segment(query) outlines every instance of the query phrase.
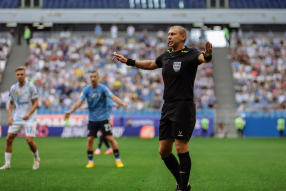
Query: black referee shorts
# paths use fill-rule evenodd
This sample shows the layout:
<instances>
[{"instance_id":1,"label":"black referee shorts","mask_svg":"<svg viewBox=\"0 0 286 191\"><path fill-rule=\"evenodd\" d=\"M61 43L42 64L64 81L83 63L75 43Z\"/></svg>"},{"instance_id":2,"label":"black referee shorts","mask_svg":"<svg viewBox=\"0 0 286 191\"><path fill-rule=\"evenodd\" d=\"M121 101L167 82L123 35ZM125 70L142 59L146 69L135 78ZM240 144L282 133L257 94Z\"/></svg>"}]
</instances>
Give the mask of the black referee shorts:
<instances>
[{"instance_id":1,"label":"black referee shorts","mask_svg":"<svg viewBox=\"0 0 286 191\"><path fill-rule=\"evenodd\" d=\"M112 135L112 129L110 124L108 120L103 120L105 121L100 121L92 122L94 121L89 121L88 126L88 131L87 136L90 136L97 137L97 133L99 130L102 131L103 135L105 136Z\"/></svg>"},{"instance_id":2,"label":"black referee shorts","mask_svg":"<svg viewBox=\"0 0 286 191\"><path fill-rule=\"evenodd\" d=\"M175 139L181 140L185 140L189 141L192 135L196 122L196 107L193 101L180 101L176 102L164 103L162 110L161 118L160 122L159 131L159 140L164 140L169 138L172 137Z\"/></svg>"}]
</instances>

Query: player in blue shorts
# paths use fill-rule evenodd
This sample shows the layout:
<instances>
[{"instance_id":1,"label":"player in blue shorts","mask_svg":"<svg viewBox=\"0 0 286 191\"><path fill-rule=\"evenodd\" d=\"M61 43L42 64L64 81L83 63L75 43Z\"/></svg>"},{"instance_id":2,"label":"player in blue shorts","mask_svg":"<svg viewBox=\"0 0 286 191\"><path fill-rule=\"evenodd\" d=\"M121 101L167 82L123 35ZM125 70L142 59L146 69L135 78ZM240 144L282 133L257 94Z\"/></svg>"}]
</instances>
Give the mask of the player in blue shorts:
<instances>
[{"instance_id":1,"label":"player in blue shorts","mask_svg":"<svg viewBox=\"0 0 286 191\"><path fill-rule=\"evenodd\" d=\"M93 147L94 137L97 137L97 133L100 129L106 138L111 144L116 161L116 166L119 168L125 167L124 166L120 159L117 141L115 139L112 134L111 126L108 120L109 118L109 111L107 105L106 98L109 97L120 106L124 106L126 110L130 107L116 96L104 85L99 83L99 74L95 71L90 72L90 77L91 85L85 87L82 92L79 100L74 104L70 110L66 112L64 118L68 119L73 112L81 106L85 99L87 99L89 114L88 132L87 149L87 153L89 161L85 168L90 168L94 167L93 156Z\"/></svg>"},{"instance_id":2,"label":"player in blue shorts","mask_svg":"<svg viewBox=\"0 0 286 191\"><path fill-rule=\"evenodd\" d=\"M112 154L113 152L113 151L109 144L107 139L106 138L103 134L104 133L100 132L100 138L97 149L94 152L95 155L99 155L101 152L101 147L102 143L105 143L106 147L108 148L104 154L109 155L107 154ZM109 113L109 117L111 115L111 111L113 107L118 106L113 100L108 97L106 100L107 101L107 105Z\"/></svg>"}]
</instances>

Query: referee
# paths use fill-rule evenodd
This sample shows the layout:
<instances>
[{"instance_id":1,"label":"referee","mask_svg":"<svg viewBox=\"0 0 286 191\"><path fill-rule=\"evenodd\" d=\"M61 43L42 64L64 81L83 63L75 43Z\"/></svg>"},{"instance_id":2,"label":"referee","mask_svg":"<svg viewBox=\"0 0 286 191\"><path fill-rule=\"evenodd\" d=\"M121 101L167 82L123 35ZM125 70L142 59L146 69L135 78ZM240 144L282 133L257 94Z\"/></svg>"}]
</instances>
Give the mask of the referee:
<instances>
[{"instance_id":1,"label":"referee","mask_svg":"<svg viewBox=\"0 0 286 191\"><path fill-rule=\"evenodd\" d=\"M164 103L161 116L159 131L159 135L160 145L159 152L163 161L175 178L177 182L177 191L187 191L191 189L189 182L188 184L191 167L191 160L188 149L188 143L194 129L196 121L196 107L194 101L194 82L198 66L202 63L209 62L212 58L212 44L208 42L205 43L205 51L201 52L195 48L189 48L184 45L187 37L185 28L180 26L172 26L168 33L168 44L170 48L155 60L136 61L131 59L126 58L121 55L113 54L113 60L116 59L122 63L125 63L129 66L134 66L141 69L149 70L153 70L158 68L162 68L162 74L164 82ZM174 141L180 164L172 153L173 145Z\"/></svg>"}]
</instances>

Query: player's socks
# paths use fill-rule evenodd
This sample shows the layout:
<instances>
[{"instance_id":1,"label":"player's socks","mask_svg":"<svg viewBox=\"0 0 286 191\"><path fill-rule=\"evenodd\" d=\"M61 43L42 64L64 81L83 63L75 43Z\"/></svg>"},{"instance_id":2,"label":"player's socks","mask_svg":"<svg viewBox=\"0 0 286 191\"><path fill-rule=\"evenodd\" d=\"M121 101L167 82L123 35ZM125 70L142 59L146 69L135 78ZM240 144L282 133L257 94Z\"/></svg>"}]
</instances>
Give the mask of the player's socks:
<instances>
[{"instance_id":1,"label":"player's socks","mask_svg":"<svg viewBox=\"0 0 286 191\"><path fill-rule=\"evenodd\" d=\"M121 161L119 154L119 150L118 149L114 149L113 151L116 161Z\"/></svg>"},{"instance_id":2,"label":"player's socks","mask_svg":"<svg viewBox=\"0 0 286 191\"><path fill-rule=\"evenodd\" d=\"M97 147L100 151L101 147L101 146L104 141L104 137L102 136L100 136L99 143L98 142L98 147Z\"/></svg>"},{"instance_id":3,"label":"player's socks","mask_svg":"<svg viewBox=\"0 0 286 191\"><path fill-rule=\"evenodd\" d=\"M173 175L177 182L177 184L180 184L180 167L178 161L174 155L172 154L167 157L162 159L167 167Z\"/></svg>"},{"instance_id":4,"label":"player's socks","mask_svg":"<svg viewBox=\"0 0 286 191\"><path fill-rule=\"evenodd\" d=\"M40 160L38 150L34 153L32 153L34 157L35 160Z\"/></svg>"},{"instance_id":5,"label":"player's socks","mask_svg":"<svg viewBox=\"0 0 286 191\"><path fill-rule=\"evenodd\" d=\"M10 165L10 164L12 153L6 152L5 153L5 163Z\"/></svg>"},{"instance_id":6,"label":"player's socks","mask_svg":"<svg viewBox=\"0 0 286 191\"><path fill-rule=\"evenodd\" d=\"M189 175L190 175L191 165L191 159L189 153L190 152L188 152L179 154L178 155L180 162L180 181L181 179L180 185L180 189L183 191L187 191L188 187Z\"/></svg>"},{"instance_id":7,"label":"player's socks","mask_svg":"<svg viewBox=\"0 0 286 191\"><path fill-rule=\"evenodd\" d=\"M119 150L118 149L114 149L113 152L115 157L116 163L116 165L119 169L120 168L124 167L123 163L121 161L119 154Z\"/></svg>"},{"instance_id":8,"label":"player's socks","mask_svg":"<svg viewBox=\"0 0 286 191\"><path fill-rule=\"evenodd\" d=\"M105 136L103 140L105 144L108 149L112 149L111 148L106 138L105 139Z\"/></svg>"},{"instance_id":9,"label":"player's socks","mask_svg":"<svg viewBox=\"0 0 286 191\"><path fill-rule=\"evenodd\" d=\"M87 151L88 158L89 162L93 162L93 151Z\"/></svg>"}]
</instances>

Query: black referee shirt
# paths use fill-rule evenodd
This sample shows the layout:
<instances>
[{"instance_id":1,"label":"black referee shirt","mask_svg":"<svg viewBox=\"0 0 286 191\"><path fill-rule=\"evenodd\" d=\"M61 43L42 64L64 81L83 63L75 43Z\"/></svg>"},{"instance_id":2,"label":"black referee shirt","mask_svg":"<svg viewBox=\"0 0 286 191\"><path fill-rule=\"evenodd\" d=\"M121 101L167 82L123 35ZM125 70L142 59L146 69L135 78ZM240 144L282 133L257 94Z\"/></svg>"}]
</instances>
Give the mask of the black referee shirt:
<instances>
[{"instance_id":1,"label":"black referee shirt","mask_svg":"<svg viewBox=\"0 0 286 191\"><path fill-rule=\"evenodd\" d=\"M172 49L170 49L157 58L156 61L158 68L162 68L162 74L164 82L164 94L163 98L165 102L186 101L194 101L194 83L198 66L200 63L198 58L201 52L195 48L190 48L186 47L181 50L176 52L172 52Z\"/></svg>"}]
</instances>

